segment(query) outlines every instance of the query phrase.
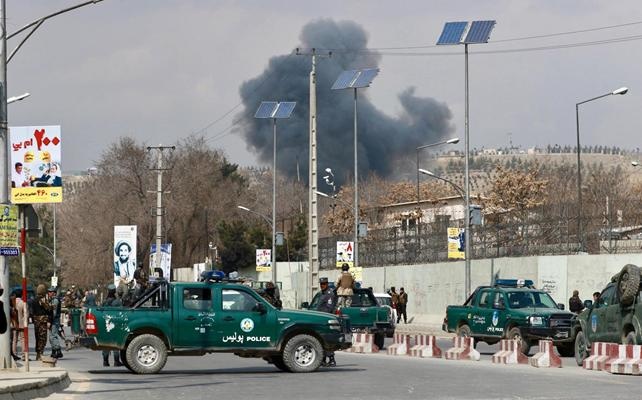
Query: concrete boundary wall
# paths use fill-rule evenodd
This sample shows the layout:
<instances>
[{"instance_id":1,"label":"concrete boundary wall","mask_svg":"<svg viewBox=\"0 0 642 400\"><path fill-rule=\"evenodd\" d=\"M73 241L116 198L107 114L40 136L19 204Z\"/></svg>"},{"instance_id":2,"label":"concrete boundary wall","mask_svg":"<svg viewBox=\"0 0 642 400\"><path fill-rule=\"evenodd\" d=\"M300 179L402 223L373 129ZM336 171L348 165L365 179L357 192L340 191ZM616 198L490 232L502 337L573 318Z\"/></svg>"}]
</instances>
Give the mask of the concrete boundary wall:
<instances>
[{"instance_id":1,"label":"concrete boundary wall","mask_svg":"<svg viewBox=\"0 0 642 400\"><path fill-rule=\"evenodd\" d=\"M638 254L543 256L473 260L471 264L471 286L473 290L480 285L488 285L493 275L498 273L501 278L515 278L530 279L535 282L536 287L545 289L550 293L556 302L561 303L568 309L568 300L575 289L579 290L582 300L591 299L593 291L601 291L613 275L620 271L623 266L629 263L642 266L642 253ZM384 292L391 286L404 287L410 297L407 312L409 317L415 317L415 321L439 325L444 319L446 306L452 304L462 304L465 299L464 289L465 263L461 261L418 265L402 265L382 267L369 267L363 269L363 286L372 287L375 292ZM288 268L286 263L279 263L277 269L279 280L283 282L283 301L289 306L298 306L304 299L307 287L307 263L297 263L297 268ZM332 281L337 279L340 270L320 270L320 277L327 277Z\"/></svg>"}]
</instances>

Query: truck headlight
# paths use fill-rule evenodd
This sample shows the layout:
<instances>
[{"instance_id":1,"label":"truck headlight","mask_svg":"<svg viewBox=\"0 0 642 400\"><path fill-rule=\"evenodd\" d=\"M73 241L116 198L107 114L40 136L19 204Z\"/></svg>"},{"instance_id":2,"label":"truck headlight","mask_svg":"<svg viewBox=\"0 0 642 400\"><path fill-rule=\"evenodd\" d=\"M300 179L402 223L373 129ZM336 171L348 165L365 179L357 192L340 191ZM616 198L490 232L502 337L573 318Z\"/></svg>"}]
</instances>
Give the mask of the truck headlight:
<instances>
[{"instance_id":1,"label":"truck headlight","mask_svg":"<svg viewBox=\"0 0 642 400\"><path fill-rule=\"evenodd\" d=\"M529 319L531 325L534 326L542 326L543 324L543 318L539 316L531 316Z\"/></svg>"}]
</instances>

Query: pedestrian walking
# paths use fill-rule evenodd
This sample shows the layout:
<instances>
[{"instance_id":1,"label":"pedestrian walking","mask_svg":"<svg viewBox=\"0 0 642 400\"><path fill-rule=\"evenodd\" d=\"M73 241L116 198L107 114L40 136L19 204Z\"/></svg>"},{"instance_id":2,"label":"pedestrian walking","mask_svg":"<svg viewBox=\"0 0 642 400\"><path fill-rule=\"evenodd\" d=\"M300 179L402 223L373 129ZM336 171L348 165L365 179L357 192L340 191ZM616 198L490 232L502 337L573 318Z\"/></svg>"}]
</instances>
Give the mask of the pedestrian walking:
<instances>
[{"instance_id":1,"label":"pedestrian walking","mask_svg":"<svg viewBox=\"0 0 642 400\"><path fill-rule=\"evenodd\" d=\"M584 308L583 302L582 301L579 296L579 292L578 290L574 290L571 298L569 298L569 310L572 312L576 313L580 313Z\"/></svg>"},{"instance_id":2,"label":"pedestrian walking","mask_svg":"<svg viewBox=\"0 0 642 400\"><path fill-rule=\"evenodd\" d=\"M36 361L41 360L47 340L47 331L49 327L49 319L51 310L51 306L46 297L47 295L47 289L44 284L38 284L36 291L36 298L32 303L32 317L34 325L36 348Z\"/></svg>"},{"instance_id":3,"label":"pedestrian walking","mask_svg":"<svg viewBox=\"0 0 642 400\"><path fill-rule=\"evenodd\" d=\"M350 307L352 302L353 291L355 280L353 276L349 271L349 266L346 262L342 266L342 271L337 280L336 283L338 299L338 307Z\"/></svg>"},{"instance_id":4,"label":"pedestrian walking","mask_svg":"<svg viewBox=\"0 0 642 400\"><path fill-rule=\"evenodd\" d=\"M18 355L18 346L19 344L23 354L22 356L24 360L25 355L23 337L24 330L27 325L28 314L26 304L18 295L17 291L13 291L10 296L11 314L11 327L12 331L11 346L11 354L14 360L18 360L22 357Z\"/></svg>"},{"instance_id":5,"label":"pedestrian walking","mask_svg":"<svg viewBox=\"0 0 642 400\"><path fill-rule=\"evenodd\" d=\"M56 287L50 287L48 290L48 297L51 309L50 314L50 323L49 342L52 350L51 357L54 358L62 358L63 356L61 349L62 347L62 340L60 335L61 325L61 313L62 305L60 300L57 295L57 291Z\"/></svg>"},{"instance_id":6,"label":"pedestrian walking","mask_svg":"<svg viewBox=\"0 0 642 400\"><path fill-rule=\"evenodd\" d=\"M408 301L408 295L405 291L403 287L401 287L399 293L398 297L397 310L397 323L399 323L401 319L402 315L403 316L404 324L408 323L407 322L407 318L406 309Z\"/></svg>"},{"instance_id":7,"label":"pedestrian walking","mask_svg":"<svg viewBox=\"0 0 642 400\"><path fill-rule=\"evenodd\" d=\"M116 295L116 287L113 283L107 286L108 291L107 296L104 302L103 301L103 306L122 306L122 302ZM120 360L120 354L118 350L113 350L112 352L114 360L114 366L118 367L123 365ZM109 350L102 350L103 366L108 367L110 366L109 361Z\"/></svg>"}]
</instances>

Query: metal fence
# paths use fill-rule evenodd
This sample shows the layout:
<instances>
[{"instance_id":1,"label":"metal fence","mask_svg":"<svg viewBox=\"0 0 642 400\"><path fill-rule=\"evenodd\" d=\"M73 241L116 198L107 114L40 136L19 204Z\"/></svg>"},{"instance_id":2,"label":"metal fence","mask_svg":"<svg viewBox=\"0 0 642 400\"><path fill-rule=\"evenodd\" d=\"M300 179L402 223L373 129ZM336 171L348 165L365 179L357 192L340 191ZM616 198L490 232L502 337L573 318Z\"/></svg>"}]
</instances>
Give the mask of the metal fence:
<instances>
[{"instance_id":1,"label":"metal fence","mask_svg":"<svg viewBox=\"0 0 642 400\"><path fill-rule=\"evenodd\" d=\"M472 227L471 253L473 259L544 255L556 255L575 254L580 250L575 221L562 222L558 221L546 221L533 223L490 224ZM367 236L359 240L359 264L363 267L371 267L389 265L399 265L422 264L448 261L448 242L447 227L458 226L459 221L449 221L447 216L432 223L373 230L369 230ZM586 250L590 253L629 253L642 251L642 240L619 240L605 238L603 228L597 231L585 230ZM320 269L335 269L336 241L353 241L351 234L319 239ZM595 226L590 221L584 226Z\"/></svg>"}]
</instances>

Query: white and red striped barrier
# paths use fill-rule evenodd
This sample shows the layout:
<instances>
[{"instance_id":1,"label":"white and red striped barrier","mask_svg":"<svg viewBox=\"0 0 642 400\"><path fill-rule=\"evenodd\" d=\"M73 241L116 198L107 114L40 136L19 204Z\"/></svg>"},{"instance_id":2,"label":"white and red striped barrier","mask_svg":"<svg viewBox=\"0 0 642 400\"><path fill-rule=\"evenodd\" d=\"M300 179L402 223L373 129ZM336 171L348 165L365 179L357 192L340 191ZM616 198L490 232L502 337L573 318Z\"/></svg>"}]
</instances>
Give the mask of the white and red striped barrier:
<instances>
[{"instance_id":1,"label":"white and red striped barrier","mask_svg":"<svg viewBox=\"0 0 642 400\"><path fill-rule=\"evenodd\" d=\"M493 353L492 360L493 363L510 364L527 364L529 360L527 356L522 353L520 349L520 342L517 340L509 340L505 339L500 341L500 350L494 354Z\"/></svg>"},{"instance_id":2,"label":"white and red striped barrier","mask_svg":"<svg viewBox=\"0 0 642 400\"><path fill-rule=\"evenodd\" d=\"M442 350L437 346L436 341L436 337L431 335L414 335L414 341L415 345L410 348L409 355L414 357L431 358L442 358Z\"/></svg>"},{"instance_id":3,"label":"white and red striped barrier","mask_svg":"<svg viewBox=\"0 0 642 400\"><path fill-rule=\"evenodd\" d=\"M642 358L641 354L642 350L642 345L618 345L616 356L606 361L604 370L610 373L617 374L638 375L642 375Z\"/></svg>"},{"instance_id":4,"label":"white and red striped barrier","mask_svg":"<svg viewBox=\"0 0 642 400\"><path fill-rule=\"evenodd\" d=\"M408 355L410 350L410 335L406 334L394 334L393 339L393 343L387 349L387 355Z\"/></svg>"},{"instance_id":5,"label":"white and red striped barrier","mask_svg":"<svg viewBox=\"0 0 642 400\"><path fill-rule=\"evenodd\" d=\"M583 368L589 370L604 370L607 361L613 358L616 358L618 354L618 344L614 343L595 342L592 346L591 351L591 355L584 360L583 361Z\"/></svg>"},{"instance_id":6,"label":"white and red striped barrier","mask_svg":"<svg viewBox=\"0 0 642 400\"><path fill-rule=\"evenodd\" d=\"M553 342L550 340L539 340L539 350L534 356L530 357L529 361L531 366L537 367L541 367L562 368L561 359L554 351L553 346Z\"/></svg>"},{"instance_id":7,"label":"white and red striped barrier","mask_svg":"<svg viewBox=\"0 0 642 400\"><path fill-rule=\"evenodd\" d=\"M345 350L349 352L360 353L376 353L380 350L374 343L374 334L364 333L353 333L352 338L352 347Z\"/></svg>"},{"instance_id":8,"label":"white and red striped barrier","mask_svg":"<svg viewBox=\"0 0 642 400\"><path fill-rule=\"evenodd\" d=\"M479 361L481 357L479 352L474 349L474 339L471 337L454 337L453 340L453 348L448 349L444 355L446 359L451 360L468 360Z\"/></svg>"}]
</instances>

